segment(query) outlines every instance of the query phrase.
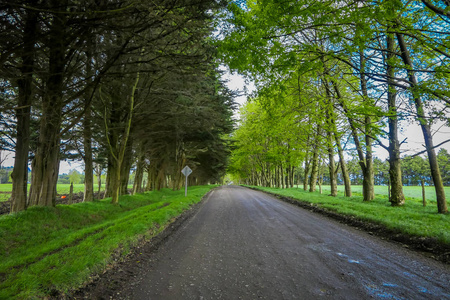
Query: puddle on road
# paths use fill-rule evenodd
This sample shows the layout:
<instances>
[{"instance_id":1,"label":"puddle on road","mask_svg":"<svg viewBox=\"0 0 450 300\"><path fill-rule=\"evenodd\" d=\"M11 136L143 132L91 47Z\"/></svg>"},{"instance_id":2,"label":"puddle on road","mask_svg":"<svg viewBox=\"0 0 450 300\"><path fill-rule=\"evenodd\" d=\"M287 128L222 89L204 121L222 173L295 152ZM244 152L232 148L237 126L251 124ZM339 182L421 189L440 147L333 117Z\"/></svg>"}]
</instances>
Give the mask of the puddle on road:
<instances>
[{"instance_id":1,"label":"puddle on road","mask_svg":"<svg viewBox=\"0 0 450 300\"><path fill-rule=\"evenodd\" d=\"M392 299L399 300L406 299L401 297L396 296L389 292L384 290L384 289L372 283L370 284L365 284L364 286L369 293L371 297L374 297L380 299ZM383 283L383 286L388 287L399 287L395 284L387 283Z\"/></svg>"},{"instance_id":2,"label":"puddle on road","mask_svg":"<svg viewBox=\"0 0 450 300\"><path fill-rule=\"evenodd\" d=\"M349 264L350 263L354 263L358 264L361 263L357 260L348 259Z\"/></svg>"},{"instance_id":3,"label":"puddle on road","mask_svg":"<svg viewBox=\"0 0 450 300\"><path fill-rule=\"evenodd\" d=\"M410 299L408 298L404 298L400 296L394 295L400 292L401 286L394 283L388 282L383 282L379 286L374 283L364 284L365 289L366 289L371 297L378 299ZM425 287L421 286L416 286L417 288L416 293L426 294L435 296L439 295L444 297L441 299L445 299L450 295L446 294L434 293ZM427 295L421 295L425 297Z\"/></svg>"},{"instance_id":4,"label":"puddle on road","mask_svg":"<svg viewBox=\"0 0 450 300\"><path fill-rule=\"evenodd\" d=\"M341 257L346 258L349 263L360 264L360 261L358 260L353 259L349 258L349 256L345 254L338 252L336 254Z\"/></svg>"}]
</instances>

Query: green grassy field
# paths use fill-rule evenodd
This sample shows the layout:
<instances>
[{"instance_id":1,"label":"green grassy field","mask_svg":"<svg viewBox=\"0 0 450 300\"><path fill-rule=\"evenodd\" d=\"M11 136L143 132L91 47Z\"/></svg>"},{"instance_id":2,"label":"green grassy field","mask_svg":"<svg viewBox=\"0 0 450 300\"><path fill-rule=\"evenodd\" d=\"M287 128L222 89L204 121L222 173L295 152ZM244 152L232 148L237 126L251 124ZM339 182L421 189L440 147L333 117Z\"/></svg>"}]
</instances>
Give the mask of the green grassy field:
<instances>
[{"instance_id":1,"label":"green grassy field","mask_svg":"<svg viewBox=\"0 0 450 300\"><path fill-rule=\"evenodd\" d=\"M375 200L368 202L363 202L362 196L358 195L350 197L344 197L341 191L337 197L331 197L317 192L311 193L298 188L282 189L273 188L255 187L256 188L262 190L296 199L304 202L313 203L320 206L342 214L358 217L360 219L382 224L389 228L408 234L421 237L432 237L445 244L450 245L450 214L443 215L437 213L436 201L433 201L423 208L421 199L408 197L404 206L400 207L391 207L387 197L387 188L386 195L377 195ZM407 186L406 190L412 189L409 194L417 196L419 190L420 190L419 197L421 197L421 190L408 187Z\"/></svg>"},{"instance_id":2,"label":"green grassy field","mask_svg":"<svg viewBox=\"0 0 450 300\"><path fill-rule=\"evenodd\" d=\"M422 200L422 190L421 186L404 186L403 189L404 194L407 199L412 199L414 198ZM436 198L434 186L426 186L425 188L426 200L436 203ZM384 196L388 196L388 186L375 186L374 190L376 195ZM355 196L359 195L360 197L362 194L362 185L356 185L352 187L352 192ZM444 187L446 195L448 201L450 198L450 187ZM330 192L330 186L322 186L324 193ZM338 186L338 190L343 196L344 190L344 186Z\"/></svg>"},{"instance_id":3,"label":"green grassy field","mask_svg":"<svg viewBox=\"0 0 450 300\"><path fill-rule=\"evenodd\" d=\"M0 201L7 201L11 195L12 188L12 184L0 184ZM58 194L68 194L70 190L70 184L58 184L57 186L57 190ZM84 192L84 184L74 184L74 193ZM94 185L94 191L97 192L97 185ZM101 191L104 191L105 186L103 183ZM132 188L132 185L129 185L128 188ZM30 186L31 185L28 185L28 191Z\"/></svg>"},{"instance_id":4,"label":"green grassy field","mask_svg":"<svg viewBox=\"0 0 450 300\"><path fill-rule=\"evenodd\" d=\"M113 258L119 259L128 253L130 248L143 238L150 238L165 228L173 219L202 198L213 186L189 187L188 197L184 197L184 190L178 191L164 190L135 195L121 196L119 205L110 205L110 198L100 201L52 207L31 207L26 211L15 214L0 216L0 299L28 299L43 298L54 291L66 293L81 286L89 281L89 276L100 272L113 262Z\"/></svg>"}]
</instances>

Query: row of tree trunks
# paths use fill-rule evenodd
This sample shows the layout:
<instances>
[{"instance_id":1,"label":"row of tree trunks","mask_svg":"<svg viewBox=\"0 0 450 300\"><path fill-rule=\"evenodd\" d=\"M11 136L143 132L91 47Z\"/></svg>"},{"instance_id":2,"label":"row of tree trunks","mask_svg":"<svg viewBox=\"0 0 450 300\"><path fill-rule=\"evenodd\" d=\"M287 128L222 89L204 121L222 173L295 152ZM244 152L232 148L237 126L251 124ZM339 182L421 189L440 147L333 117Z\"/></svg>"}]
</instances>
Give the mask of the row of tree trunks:
<instances>
[{"instance_id":1,"label":"row of tree trunks","mask_svg":"<svg viewBox=\"0 0 450 300\"><path fill-rule=\"evenodd\" d=\"M334 155L334 149L332 141L333 141L332 132L328 131L327 134L327 149L329 161L328 166L329 170L330 186L330 196L334 196L333 197L337 196L337 181L336 177L337 177L335 164Z\"/></svg>"},{"instance_id":2,"label":"row of tree trunks","mask_svg":"<svg viewBox=\"0 0 450 300\"><path fill-rule=\"evenodd\" d=\"M184 184L184 177L182 173L181 174L182 169L186 166L186 157L184 149L184 144L182 141L178 141L177 144L175 151L176 163L177 161L176 167L175 174L173 174L173 178L172 187L173 190L177 190L181 188Z\"/></svg>"},{"instance_id":3,"label":"row of tree trunks","mask_svg":"<svg viewBox=\"0 0 450 300\"><path fill-rule=\"evenodd\" d=\"M166 170L167 164L165 160L164 160L161 165L159 169L158 167L157 173L155 185L155 189L159 191L160 190L168 187L167 180L167 174Z\"/></svg>"},{"instance_id":4,"label":"row of tree trunks","mask_svg":"<svg viewBox=\"0 0 450 300\"><path fill-rule=\"evenodd\" d=\"M85 174L84 185L85 183L84 196L83 201L88 202L94 200L94 192L93 161L92 138L91 120L92 118L91 113L91 108L90 101L93 96L93 89L90 87L86 89L84 98L84 108L83 131L84 153L83 157L85 165ZM91 43L89 43L88 50L85 52L86 56L86 82L90 82L93 75L92 61L93 57L92 56Z\"/></svg>"},{"instance_id":5,"label":"row of tree trunks","mask_svg":"<svg viewBox=\"0 0 450 300\"><path fill-rule=\"evenodd\" d=\"M336 131L334 134L335 138L336 146L338 150L339 159L339 163L343 177L344 183L345 195L346 197L350 197L352 196L351 185L349 174L345 160L342 146L341 144L339 135L338 135Z\"/></svg>"},{"instance_id":6,"label":"row of tree trunks","mask_svg":"<svg viewBox=\"0 0 450 300\"><path fill-rule=\"evenodd\" d=\"M146 167L145 156L145 147L143 143L140 143L138 150L136 165L135 179L134 181L132 194L142 193L143 189L142 184L143 186L144 172Z\"/></svg>"},{"instance_id":7,"label":"row of tree trunks","mask_svg":"<svg viewBox=\"0 0 450 300\"><path fill-rule=\"evenodd\" d=\"M128 194L128 184L129 180L130 172L134 159L132 150L133 148L133 143L134 141L131 135L128 139L125 152L121 166L120 181L120 188L119 195L124 195Z\"/></svg>"},{"instance_id":8,"label":"row of tree trunks","mask_svg":"<svg viewBox=\"0 0 450 300\"><path fill-rule=\"evenodd\" d=\"M321 126L317 124L315 139L314 137L314 142L315 148L314 146L311 164L311 170L309 182L310 188L309 187L309 192L314 192L316 189L317 181L318 177L319 163L319 141L321 133Z\"/></svg>"},{"instance_id":9,"label":"row of tree trunks","mask_svg":"<svg viewBox=\"0 0 450 300\"><path fill-rule=\"evenodd\" d=\"M309 150L306 152L304 164L303 181L303 190L306 191L308 190L309 176L311 159L310 158L310 152Z\"/></svg>"},{"instance_id":10,"label":"row of tree trunks","mask_svg":"<svg viewBox=\"0 0 450 300\"><path fill-rule=\"evenodd\" d=\"M127 112L127 118L125 122L120 144L115 147L110 147L114 159L116 170L116 178L113 184L112 198L111 203L116 205L119 201L120 192L124 193L124 184L125 186L125 191L127 188L129 172L131 165L132 152L131 152L133 140L130 136L134 111L136 100L138 87L140 80L140 72L138 71L133 85L132 86L129 101L129 106ZM141 58L139 58L139 63L136 65L139 70ZM113 152L115 148L117 151ZM123 174L124 171L127 174Z\"/></svg>"},{"instance_id":11,"label":"row of tree trunks","mask_svg":"<svg viewBox=\"0 0 450 300\"><path fill-rule=\"evenodd\" d=\"M151 162L147 170L147 184L145 188L147 191L151 191L156 189L156 185L157 167L156 160L151 160Z\"/></svg>"}]
</instances>

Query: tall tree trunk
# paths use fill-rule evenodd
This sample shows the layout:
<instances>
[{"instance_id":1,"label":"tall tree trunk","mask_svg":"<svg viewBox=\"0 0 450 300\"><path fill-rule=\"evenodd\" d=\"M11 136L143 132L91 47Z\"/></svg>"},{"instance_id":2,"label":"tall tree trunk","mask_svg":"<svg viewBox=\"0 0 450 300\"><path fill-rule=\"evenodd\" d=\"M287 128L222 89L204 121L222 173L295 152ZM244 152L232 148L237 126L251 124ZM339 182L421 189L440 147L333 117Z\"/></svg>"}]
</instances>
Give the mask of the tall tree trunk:
<instances>
[{"instance_id":1,"label":"tall tree trunk","mask_svg":"<svg viewBox=\"0 0 450 300\"><path fill-rule=\"evenodd\" d=\"M163 161L160 166L161 167L157 169L156 184L156 190L161 190L162 188L166 188L166 165L165 161Z\"/></svg>"},{"instance_id":2,"label":"tall tree trunk","mask_svg":"<svg viewBox=\"0 0 450 300\"><path fill-rule=\"evenodd\" d=\"M318 177L319 193L322 194L323 192L322 186L323 182L323 173L322 160L323 159L319 158L319 164L318 173Z\"/></svg>"},{"instance_id":3,"label":"tall tree trunk","mask_svg":"<svg viewBox=\"0 0 450 300\"><path fill-rule=\"evenodd\" d=\"M386 38L387 40L387 60L386 65L388 88L388 108L389 144L389 174L391 186L391 192L390 201L392 206L402 206L405 202L405 198L403 193L402 182L401 168L400 147L398 137L398 116L396 102L396 89L394 84L395 72L391 60L395 57L394 40L392 31L392 27L388 27Z\"/></svg>"},{"instance_id":4,"label":"tall tree trunk","mask_svg":"<svg viewBox=\"0 0 450 300\"><path fill-rule=\"evenodd\" d=\"M310 185L309 192L314 192L316 189L317 180L318 176L318 169L319 151L320 147L319 142L320 129L320 125L317 125L317 130L313 152L312 163L310 181Z\"/></svg>"},{"instance_id":5,"label":"tall tree trunk","mask_svg":"<svg viewBox=\"0 0 450 300\"><path fill-rule=\"evenodd\" d=\"M95 172L96 172L98 188L97 197L97 199L100 199L100 195L101 191L102 181L101 177L102 173L102 168L100 164L97 164L96 167Z\"/></svg>"},{"instance_id":6,"label":"tall tree trunk","mask_svg":"<svg viewBox=\"0 0 450 300\"><path fill-rule=\"evenodd\" d=\"M145 144L141 143L138 149L137 165L135 174L135 178L133 186L133 191L132 193L133 195L137 193L142 193L142 186L143 178L145 167L145 152L144 145Z\"/></svg>"},{"instance_id":7,"label":"tall tree trunk","mask_svg":"<svg viewBox=\"0 0 450 300\"><path fill-rule=\"evenodd\" d=\"M121 164L120 183L120 188L119 193L120 195L124 195L128 194L128 186L130 171L133 161L133 154L132 150L133 146L133 139L130 137L128 140L125 153L123 160Z\"/></svg>"},{"instance_id":8,"label":"tall tree trunk","mask_svg":"<svg viewBox=\"0 0 450 300\"><path fill-rule=\"evenodd\" d=\"M150 159L150 164L148 168L148 180L146 189L147 191L151 191L156 190L156 184L157 168L157 164L155 159Z\"/></svg>"},{"instance_id":9,"label":"tall tree trunk","mask_svg":"<svg viewBox=\"0 0 450 300\"><path fill-rule=\"evenodd\" d=\"M440 213L444 213L448 212L443 182L440 172L436 154L434 149L431 130L430 126L426 119L424 108L417 89L418 85L416 77L414 73L412 64L407 47L402 34L398 33L396 35L401 50L402 58L407 70L411 87L411 90L418 118L424 138L433 181L435 189L438 211Z\"/></svg>"},{"instance_id":10,"label":"tall tree trunk","mask_svg":"<svg viewBox=\"0 0 450 300\"><path fill-rule=\"evenodd\" d=\"M84 196L83 201L86 202L93 201L94 197L94 181L93 172L94 174L93 165L92 137L91 124L91 115L90 117L91 112L90 105L87 105L85 108L84 126L83 130L84 146L84 159L85 167L84 190Z\"/></svg>"},{"instance_id":11,"label":"tall tree trunk","mask_svg":"<svg viewBox=\"0 0 450 300\"><path fill-rule=\"evenodd\" d=\"M84 192L84 196L83 201L88 202L93 201L94 197L93 159L92 142L91 117L91 105L92 89L88 87L85 92L85 101L83 127L84 153L83 157L85 165ZM88 85L91 81L92 71L92 53L89 49L86 53L86 81Z\"/></svg>"},{"instance_id":12,"label":"tall tree trunk","mask_svg":"<svg viewBox=\"0 0 450 300\"><path fill-rule=\"evenodd\" d=\"M111 192L110 190L112 200L111 201L112 204L118 204L119 199L120 185L120 161L117 159L115 159L112 166L110 177L111 187Z\"/></svg>"},{"instance_id":13,"label":"tall tree trunk","mask_svg":"<svg viewBox=\"0 0 450 300\"><path fill-rule=\"evenodd\" d=\"M374 172L373 163L372 146L366 142L366 154L365 164L365 168L362 169L363 173L363 201L371 201L375 198L374 187ZM371 138L370 137L366 135L366 141L367 139L371 140ZM370 147L370 149L367 148L368 147Z\"/></svg>"},{"instance_id":14,"label":"tall tree trunk","mask_svg":"<svg viewBox=\"0 0 450 300\"><path fill-rule=\"evenodd\" d=\"M105 189L104 198L107 198L112 196L112 191L113 165L112 167L113 161L112 154L110 153L108 153L108 161L106 171L106 176Z\"/></svg>"},{"instance_id":15,"label":"tall tree trunk","mask_svg":"<svg viewBox=\"0 0 450 300\"><path fill-rule=\"evenodd\" d=\"M185 179L181 172L184 167L185 167L186 163L186 158L184 148L184 143L181 141L177 141L176 144L175 154L176 162L176 166L175 173L173 176L173 190L178 190L182 188L185 181L184 179Z\"/></svg>"},{"instance_id":16,"label":"tall tree trunk","mask_svg":"<svg viewBox=\"0 0 450 300\"><path fill-rule=\"evenodd\" d=\"M334 122L333 107L331 92L326 78L323 78L322 81L326 94L327 98L326 109L326 119L327 129L326 127L327 135L327 149L329 158L329 162L328 167L329 167L330 187L330 195L334 197L337 195L337 182L335 170L334 152L333 143L333 133L336 130ZM324 62L325 71L325 75L328 75L328 70L327 72L325 64Z\"/></svg>"},{"instance_id":17,"label":"tall tree trunk","mask_svg":"<svg viewBox=\"0 0 450 300\"><path fill-rule=\"evenodd\" d=\"M280 187L279 181L278 170L277 166L275 164L274 169L274 179L275 187L278 188Z\"/></svg>"},{"instance_id":18,"label":"tall tree trunk","mask_svg":"<svg viewBox=\"0 0 450 300\"><path fill-rule=\"evenodd\" d=\"M285 184L287 189L291 187L291 178L290 178L291 176L290 167L286 167L285 172L286 172L285 174L285 178L286 184Z\"/></svg>"},{"instance_id":19,"label":"tall tree trunk","mask_svg":"<svg viewBox=\"0 0 450 300\"><path fill-rule=\"evenodd\" d=\"M307 191L308 189L308 182L309 176L310 164L311 162L309 158L309 154L310 154L309 150L308 151L306 154L305 161L304 175L303 186L303 190ZM308 150L309 148L308 146Z\"/></svg>"},{"instance_id":20,"label":"tall tree trunk","mask_svg":"<svg viewBox=\"0 0 450 300\"><path fill-rule=\"evenodd\" d=\"M123 135L121 144L117 146L118 150L114 156L114 162L116 166L115 175L115 179L112 186L113 190L112 191L112 198L111 203L116 205L119 201L120 190L121 184L121 170L122 168L126 169L124 162L128 141L130 134L132 117L133 113L134 105L135 93L139 80L139 71L136 77L136 81L132 89L132 93L130 99L129 117L126 123ZM129 159L131 160L131 156Z\"/></svg>"},{"instance_id":21,"label":"tall tree trunk","mask_svg":"<svg viewBox=\"0 0 450 300\"><path fill-rule=\"evenodd\" d=\"M332 132L328 131L327 133L328 143L328 150L329 165L328 163L330 182L330 195L334 197L337 195L337 183L335 169L336 171L334 156L334 150L332 144Z\"/></svg>"},{"instance_id":22,"label":"tall tree trunk","mask_svg":"<svg viewBox=\"0 0 450 300\"><path fill-rule=\"evenodd\" d=\"M351 188L351 184L348 170L347 169L347 165L345 161L344 155L339 136L335 131L334 137L335 136L336 145L338 150L339 157L341 170L343 177L344 184L345 188L345 196L347 197L351 197L352 195Z\"/></svg>"},{"instance_id":23,"label":"tall tree trunk","mask_svg":"<svg viewBox=\"0 0 450 300\"><path fill-rule=\"evenodd\" d=\"M291 188L293 188L295 184L295 168L293 165L290 170L291 176Z\"/></svg>"},{"instance_id":24,"label":"tall tree trunk","mask_svg":"<svg viewBox=\"0 0 450 300\"><path fill-rule=\"evenodd\" d=\"M375 183L374 182L373 154L372 146L373 142L372 135L372 121L371 117L368 113L364 118L365 140L365 164L363 169L362 167L363 177L363 201L371 201L375 198L374 187ZM363 100L366 106L370 106L375 105L371 99L368 94L367 85L367 81L365 75L366 62L363 51L360 51L360 73L359 71L360 79L361 91L363 96ZM360 157L361 161L363 161L363 157Z\"/></svg>"},{"instance_id":25,"label":"tall tree trunk","mask_svg":"<svg viewBox=\"0 0 450 300\"><path fill-rule=\"evenodd\" d=\"M32 100L32 86L35 57L34 56L35 52L34 48L38 21L37 23L38 12L31 9L27 11L23 40L23 52L21 56L22 64L20 68L21 77L18 81L18 97L16 113L17 124L16 127L16 141L14 165L12 176L13 182L12 187L11 212L17 212L26 209L27 205L28 158L30 137L30 119ZM34 6L37 1L33 1L29 5Z\"/></svg>"},{"instance_id":26,"label":"tall tree trunk","mask_svg":"<svg viewBox=\"0 0 450 300\"><path fill-rule=\"evenodd\" d=\"M44 95L42 101L42 112L39 136L39 141L35 157L36 163L33 172L35 172L36 179L34 180L36 184L33 188L33 192L30 196L30 205L36 205L51 206L56 204L56 188L59 166L60 144L60 131L62 119L63 95L63 75L65 67L65 45L64 41L65 37L66 15L55 13L52 20L53 22L49 34L49 74ZM54 7L66 7L65 4L55 0L52 3Z\"/></svg>"}]
</instances>

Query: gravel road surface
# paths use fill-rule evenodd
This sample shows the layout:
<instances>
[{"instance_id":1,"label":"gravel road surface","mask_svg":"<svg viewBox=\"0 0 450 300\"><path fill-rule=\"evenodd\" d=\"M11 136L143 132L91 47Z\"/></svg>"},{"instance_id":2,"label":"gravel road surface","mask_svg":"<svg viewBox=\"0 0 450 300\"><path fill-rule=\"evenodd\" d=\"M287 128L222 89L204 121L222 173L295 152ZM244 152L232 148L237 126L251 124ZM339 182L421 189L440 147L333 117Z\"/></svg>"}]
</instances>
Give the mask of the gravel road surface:
<instances>
[{"instance_id":1,"label":"gravel road surface","mask_svg":"<svg viewBox=\"0 0 450 300\"><path fill-rule=\"evenodd\" d=\"M450 299L450 267L422 256L400 246L380 239L355 229L281 201L264 193L236 186L227 186L215 190L204 203L195 215L170 237L148 261L142 262L141 272L116 297L124 299L328 299Z\"/></svg>"}]
</instances>

